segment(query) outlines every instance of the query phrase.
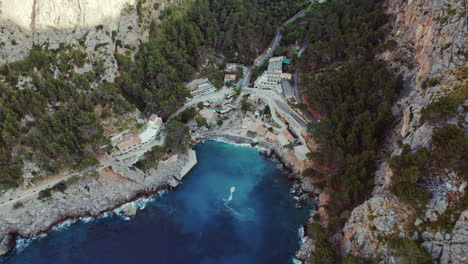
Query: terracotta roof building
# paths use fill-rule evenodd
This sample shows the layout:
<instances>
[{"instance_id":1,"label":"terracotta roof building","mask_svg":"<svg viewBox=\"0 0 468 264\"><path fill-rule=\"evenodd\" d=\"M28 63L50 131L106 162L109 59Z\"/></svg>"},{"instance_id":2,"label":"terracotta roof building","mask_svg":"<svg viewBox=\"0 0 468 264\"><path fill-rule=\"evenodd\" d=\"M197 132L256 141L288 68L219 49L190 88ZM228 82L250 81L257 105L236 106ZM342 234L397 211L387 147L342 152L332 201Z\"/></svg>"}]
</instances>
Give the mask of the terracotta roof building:
<instances>
[{"instance_id":1,"label":"terracotta roof building","mask_svg":"<svg viewBox=\"0 0 468 264\"><path fill-rule=\"evenodd\" d=\"M267 128L264 126L262 122L258 121L254 123L249 129L250 132L253 132L260 136L264 136L267 131Z\"/></svg>"},{"instance_id":2,"label":"terracotta roof building","mask_svg":"<svg viewBox=\"0 0 468 264\"><path fill-rule=\"evenodd\" d=\"M141 141L140 137L136 136L137 135L132 135L118 142L117 143L116 145L121 152L125 153L129 151L132 151L136 149L141 145Z\"/></svg>"},{"instance_id":3,"label":"terracotta roof building","mask_svg":"<svg viewBox=\"0 0 468 264\"><path fill-rule=\"evenodd\" d=\"M284 129L278 136L277 138L279 143L284 146L290 143L294 142L295 139L294 138L287 129Z\"/></svg>"},{"instance_id":4,"label":"terracotta roof building","mask_svg":"<svg viewBox=\"0 0 468 264\"><path fill-rule=\"evenodd\" d=\"M225 74L224 81L226 83L230 82L234 82L236 79L236 75L232 74Z\"/></svg>"}]
</instances>

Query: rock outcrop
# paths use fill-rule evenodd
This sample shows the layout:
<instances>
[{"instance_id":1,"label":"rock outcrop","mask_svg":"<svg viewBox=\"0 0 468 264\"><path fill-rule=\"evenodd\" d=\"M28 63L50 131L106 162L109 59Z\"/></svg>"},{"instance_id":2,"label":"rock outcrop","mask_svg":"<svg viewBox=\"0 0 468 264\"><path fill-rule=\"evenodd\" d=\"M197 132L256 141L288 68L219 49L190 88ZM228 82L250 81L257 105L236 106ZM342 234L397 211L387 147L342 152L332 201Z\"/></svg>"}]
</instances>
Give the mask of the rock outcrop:
<instances>
[{"instance_id":1,"label":"rock outcrop","mask_svg":"<svg viewBox=\"0 0 468 264\"><path fill-rule=\"evenodd\" d=\"M468 210L465 210L460 216L455 226L451 232L435 232L437 233L425 232L421 235L424 241L421 246L428 251L433 259L438 259L440 264L459 264L468 262Z\"/></svg>"},{"instance_id":2,"label":"rock outcrop","mask_svg":"<svg viewBox=\"0 0 468 264\"><path fill-rule=\"evenodd\" d=\"M128 169L127 174L123 174L120 166L118 171L105 171L98 175L83 176L78 182L67 187L64 192L52 191L52 195L41 200L37 195L32 195L21 200L22 206L17 206L12 202L0 205L0 251L7 252L13 244L9 239L13 239L11 234L27 237L34 237L46 232L53 226L65 220L89 216L96 216L113 209L142 195L153 194L159 190L177 186L178 182L176 179L188 161L188 157L183 155L175 162L168 166L160 165L158 169L151 170L146 173ZM128 207L125 211L130 215L136 214L137 208Z\"/></svg>"},{"instance_id":3,"label":"rock outcrop","mask_svg":"<svg viewBox=\"0 0 468 264\"><path fill-rule=\"evenodd\" d=\"M407 235L406 227L412 223L412 217L414 214L414 210L408 206L400 202L394 196L374 196L363 204L354 209L343 230L344 236L344 250L349 253L371 259L376 259L378 255L384 255L388 252L385 243L381 238L396 235Z\"/></svg>"},{"instance_id":4,"label":"rock outcrop","mask_svg":"<svg viewBox=\"0 0 468 264\"><path fill-rule=\"evenodd\" d=\"M7 235L0 235L0 256L6 254L13 246L15 242L14 241L14 236L10 234L5 234Z\"/></svg>"},{"instance_id":5,"label":"rock outcrop","mask_svg":"<svg viewBox=\"0 0 468 264\"><path fill-rule=\"evenodd\" d=\"M139 209L136 205L132 204L128 204L124 206L120 212L120 214L121 214L127 217L133 217L137 215Z\"/></svg>"},{"instance_id":6,"label":"rock outcrop","mask_svg":"<svg viewBox=\"0 0 468 264\"><path fill-rule=\"evenodd\" d=\"M467 68L465 56L467 52L466 39L467 30L466 3L460 0L439 1L421 0L386 0L387 12L391 18L389 25L391 32L389 39L396 42L396 47L380 54L380 58L402 73L404 78L404 90L400 99L394 106L392 110L399 122L387 140L385 151L397 155L401 153L400 143L408 144L412 150L421 147L430 147L434 129L444 124L424 122L421 118L421 110L433 101L465 85L464 73ZM423 219L415 219L414 211L389 194L389 188L393 182L393 174L387 162L383 160L378 166L375 176L376 187L371 198L360 206L354 209L343 230L344 252L388 263L384 258L389 249L383 241L391 235L415 239L422 236L424 242L421 246L429 252L434 261L442 263L467 263L468 243L466 239L466 211L461 215L454 229L444 233L435 233L425 232L410 234L404 228L408 225L420 226L424 222L434 222L444 213L449 205L449 197L453 196L462 197L465 191L463 179L458 175L454 175L450 170L442 168L436 172L438 179L433 181L432 198ZM467 128L466 114L462 106L458 111L456 118L449 122ZM431 78L437 80L435 85L427 85L427 80Z\"/></svg>"},{"instance_id":7,"label":"rock outcrop","mask_svg":"<svg viewBox=\"0 0 468 264\"><path fill-rule=\"evenodd\" d=\"M92 65L102 61L104 70L102 80L113 82L118 73L114 54L117 53L133 55L141 42L146 40L149 33L151 21L156 21L160 11L172 0L150 0L146 1L128 0L105 0L101 1L81 0L26 0L21 2L0 0L0 64L9 63L25 58L34 44L45 49L55 50L63 46L73 46L84 50L89 63L81 69L75 69L75 72L80 74L92 70Z\"/></svg>"}]
</instances>

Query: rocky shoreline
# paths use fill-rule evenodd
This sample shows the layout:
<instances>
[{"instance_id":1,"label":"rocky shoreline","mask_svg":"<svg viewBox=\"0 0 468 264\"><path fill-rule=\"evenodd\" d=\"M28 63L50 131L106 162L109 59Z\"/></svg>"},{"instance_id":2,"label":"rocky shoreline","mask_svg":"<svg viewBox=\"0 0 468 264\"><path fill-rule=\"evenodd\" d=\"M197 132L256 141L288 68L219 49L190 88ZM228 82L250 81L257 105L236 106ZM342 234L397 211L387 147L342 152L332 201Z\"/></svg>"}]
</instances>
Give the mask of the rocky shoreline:
<instances>
[{"instance_id":1,"label":"rocky shoreline","mask_svg":"<svg viewBox=\"0 0 468 264\"><path fill-rule=\"evenodd\" d=\"M132 174L122 174L109 177L96 176L83 178L62 192L56 191L52 192L51 197L40 201L37 196L31 196L13 204L1 205L2 214L0 216L0 255L4 255L15 246L15 242L18 237L32 238L47 233L54 227L67 221L80 219L86 217L95 217L114 210L122 205L142 198L151 196L162 190L166 190L176 187L179 183L178 179L181 171L189 161L187 154L171 163L145 173L137 169L132 169ZM113 168L117 173L122 171L122 168Z\"/></svg>"},{"instance_id":2,"label":"rocky shoreline","mask_svg":"<svg viewBox=\"0 0 468 264\"><path fill-rule=\"evenodd\" d=\"M153 169L146 173L134 168L113 167L111 168L119 175L114 177L87 177L70 186L64 192L52 192L52 197L40 201L35 195L10 205L0 205L2 212L0 216L0 256L6 254L16 246L16 242L19 237L28 238L33 238L47 233L55 227L68 221L72 221L90 217L96 217L122 207L120 214L126 217L132 217L137 213L138 208L130 208L131 202L152 196L162 190L169 190L176 187L184 175L179 175L183 171L188 172L186 166L191 162L188 155L182 155L172 162L160 165L158 169ZM300 197L305 198L304 192L315 192L314 186L305 186L301 180L301 176L295 173L294 164L288 160L286 155L274 144L263 142L256 142L250 138L219 133L215 133L196 138L195 142L206 140L217 140L235 144L248 144L253 147L261 148L264 155L277 160L288 173L289 177L293 182L294 190L291 194L297 201Z\"/></svg>"}]
</instances>

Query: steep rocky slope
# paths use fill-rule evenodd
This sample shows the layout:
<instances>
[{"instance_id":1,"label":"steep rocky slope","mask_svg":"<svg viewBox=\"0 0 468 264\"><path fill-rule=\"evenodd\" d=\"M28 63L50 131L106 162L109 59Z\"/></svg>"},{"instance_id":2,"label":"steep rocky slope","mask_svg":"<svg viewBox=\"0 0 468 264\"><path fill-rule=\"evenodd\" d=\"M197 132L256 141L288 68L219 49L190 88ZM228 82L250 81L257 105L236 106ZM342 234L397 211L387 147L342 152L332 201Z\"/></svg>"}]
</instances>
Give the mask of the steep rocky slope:
<instances>
[{"instance_id":1,"label":"steep rocky slope","mask_svg":"<svg viewBox=\"0 0 468 264\"><path fill-rule=\"evenodd\" d=\"M464 129L466 138L468 126L466 115L466 101L458 107L455 114L437 122L430 122L422 118L422 110L440 98L456 90L466 100L466 45L467 29L466 2L457 0L445 1L415 0L411 1L389 0L386 4L387 12L391 18L389 25L391 32L390 38L395 46L381 54L381 58L403 74L405 81L405 89L400 100L394 105L393 112L400 120L388 138L385 151L400 156L403 144L408 144L411 150L423 147L432 148L432 137L435 129L446 124L452 124ZM443 165L438 167L428 175L421 175L429 179L424 187L430 192L432 198L426 206L426 211L418 218L414 210L397 199L389 190L394 181L394 176L388 162L383 159L375 176L375 187L373 197L360 206L354 209L343 230L344 252L359 256L388 263L400 263L404 260L391 250L387 241L392 236L412 239L420 246L428 251L434 261L442 263L466 263L468 254L468 232L467 209L456 219L451 219L452 223L456 221L456 226L444 232L436 226L438 218L443 218L455 200L463 199L466 186L466 175ZM462 211L467 208L456 208Z\"/></svg>"},{"instance_id":2,"label":"steep rocky slope","mask_svg":"<svg viewBox=\"0 0 468 264\"><path fill-rule=\"evenodd\" d=\"M85 50L91 63L103 59L106 75L103 79L113 81L117 72L117 65L113 55L116 51L120 53L131 52L137 49L139 43L145 40L148 34L151 21L156 18L169 1L163 0L140 1L132 0L107 0L103 1L73 0L62 1L58 0L25 0L20 5L15 1L9 1L1 0L0 5L0 64L17 61L27 56L31 47L35 45L54 50L65 45L69 45L79 47ZM81 73L91 70L91 64L78 71Z\"/></svg>"}]
</instances>

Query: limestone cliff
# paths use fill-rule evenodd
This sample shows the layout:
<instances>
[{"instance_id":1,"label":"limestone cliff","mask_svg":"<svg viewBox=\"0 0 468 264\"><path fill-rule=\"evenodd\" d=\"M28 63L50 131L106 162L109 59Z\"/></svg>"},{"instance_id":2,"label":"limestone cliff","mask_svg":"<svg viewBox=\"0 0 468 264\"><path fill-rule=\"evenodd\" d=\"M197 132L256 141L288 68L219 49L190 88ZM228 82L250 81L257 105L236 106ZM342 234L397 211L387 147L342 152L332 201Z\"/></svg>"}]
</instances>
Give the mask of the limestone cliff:
<instances>
[{"instance_id":1,"label":"limestone cliff","mask_svg":"<svg viewBox=\"0 0 468 264\"><path fill-rule=\"evenodd\" d=\"M457 0L441 1L421 0L386 0L386 10L391 19L388 26L392 30L389 39L395 43L395 48L383 52L380 57L404 75L405 88L400 99L392 109L399 121L387 141L384 151L393 155L401 154L401 144L408 144L413 150L419 147L431 147L431 140L434 129L447 123L456 125L465 129L465 138L468 125L466 114L466 100L452 119L437 123L424 122L421 117L421 110L439 98L457 89L466 89L466 74L467 66L465 57L467 50L466 44L467 30L466 1ZM354 209L343 230L343 248L345 252L385 263L401 263L399 257L393 257L386 241L391 235L412 239L428 252L433 260L440 263L466 263L468 254L468 222L466 217L467 211L462 212L454 228L441 233L427 228L446 212L451 200L463 198L467 179L448 168L440 168L431 174L437 175L437 180L432 182L431 191L432 198L423 217L416 219L414 210L403 204L390 193L389 188L393 182L393 174L387 162L383 158L375 175L375 187L373 197L360 206ZM426 84L430 78L438 81L430 88Z\"/></svg>"},{"instance_id":2,"label":"limestone cliff","mask_svg":"<svg viewBox=\"0 0 468 264\"><path fill-rule=\"evenodd\" d=\"M150 0L146 1L128 0L105 0L101 1L83 0L0 0L0 64L16 61L25 57L33 45L38 45L43 48L56 49L64 45L70 45L79 47L85 50L91 63L102 59L106 71L105 80L112 81L117 73L115 60L113 54L117 52L123 53L128 52L133 53L137 48L139 43L145 40L148 34L151 21L157 18L160 12L170 0ZM80 71L83 72L91 69L91 65L89 65Z\"/></svg>"}]
</instances>

